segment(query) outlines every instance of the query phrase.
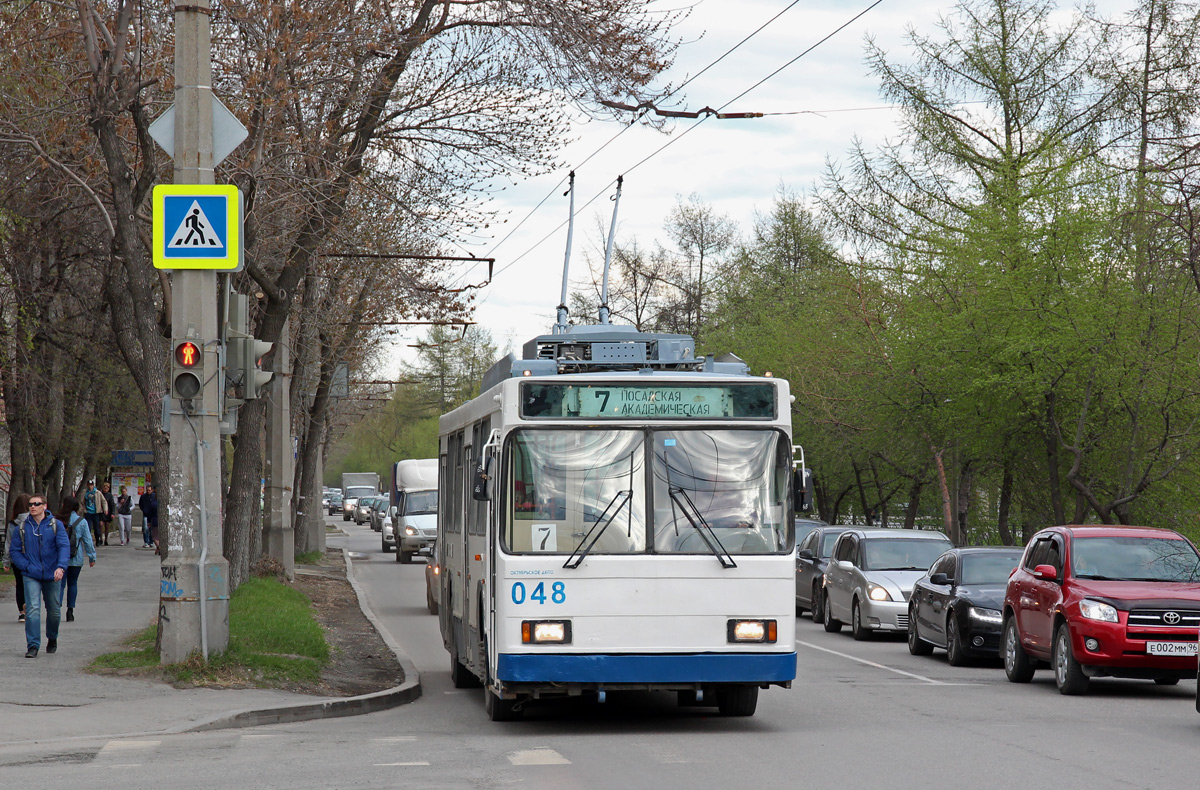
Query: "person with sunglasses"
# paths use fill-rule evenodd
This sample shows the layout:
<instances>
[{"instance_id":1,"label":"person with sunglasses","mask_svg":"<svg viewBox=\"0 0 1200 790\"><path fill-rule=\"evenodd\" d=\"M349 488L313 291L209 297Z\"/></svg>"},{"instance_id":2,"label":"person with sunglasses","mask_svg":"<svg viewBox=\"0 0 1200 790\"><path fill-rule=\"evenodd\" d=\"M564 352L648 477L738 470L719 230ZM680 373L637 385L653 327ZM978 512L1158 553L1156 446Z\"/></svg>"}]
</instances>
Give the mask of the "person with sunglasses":
<instances>
[{"instance_id":1,"label":"person with sunglasses","mask_svg":"<svg viewBox=\"0 0 1200 790\"><path fill-rule=\"evenodd\" d=\"M41 629L41 604L45 601L47 618L46 627L46 653L54 653L57 649L57 640L60 623L60 583L66 574L69 558L69 541L65 526L49 512L44 494L32 494L29 499L29 511L14 534L11 552L12 564L22 573L26 603L26 620L25 625L27 649L25 658L36 658L40 647Z\"/></svg>"}]
</instances>

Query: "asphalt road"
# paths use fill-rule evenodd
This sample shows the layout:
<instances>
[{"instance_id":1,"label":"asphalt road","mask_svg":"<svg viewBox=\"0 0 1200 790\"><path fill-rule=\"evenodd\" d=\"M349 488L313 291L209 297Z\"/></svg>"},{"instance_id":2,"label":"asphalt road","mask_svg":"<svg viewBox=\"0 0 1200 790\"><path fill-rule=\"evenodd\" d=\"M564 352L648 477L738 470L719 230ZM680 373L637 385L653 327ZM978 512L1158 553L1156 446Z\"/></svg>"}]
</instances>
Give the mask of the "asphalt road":
<instances>
[{"instance_id":1,"label":"asphalt road","mask_svg":"<svg viewBox=\"0 0 1200 790\"><path fill-rule=\"evenodd\" d=\"M453 690L435 618L426 613L423 564L401 565L380 552L378 533L347 523L350 537L340 538L356 555L356 573L382 623L408 652L422 674L423 697L412 704L374 715L238 730L134 739L57 742L1 752L5 782L15 787L191 787L384 788L388 787L673 788L777 787L862 788L1176 788L1194 787L1200 765L1200 716L1194 708L1195 682L1160 688L1148 682L1099 680L1086 697L1066 698L1055 692L1049 671L1040 671L1031 685L1008 684L998 663L951 668L940 650L930 658L912 657L900 638L855 642L846 634L828 634L805 618L798 626L798 679L791 690L762 691L755 717L725 720L706 708L677 708L673 695L611 695L604 705L574 701L531 707L524 721L500 724L485 719L481 690Z\"/></svg>"}]
</instances>

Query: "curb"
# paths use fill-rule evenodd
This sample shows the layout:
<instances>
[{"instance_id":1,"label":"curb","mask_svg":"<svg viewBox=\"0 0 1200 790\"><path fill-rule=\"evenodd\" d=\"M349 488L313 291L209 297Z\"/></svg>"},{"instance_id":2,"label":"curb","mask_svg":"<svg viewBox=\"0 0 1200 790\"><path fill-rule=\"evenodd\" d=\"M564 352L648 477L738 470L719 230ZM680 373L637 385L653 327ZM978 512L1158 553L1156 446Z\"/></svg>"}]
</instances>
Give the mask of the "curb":
<instances>
[{"instance_id":1,"label":"curb","mask_svg":"<svg viewBox=\"0 0 1200 790\"><path fill-rule=\"evenodd\" d=\"M404 672L405 680L401 685L381 691L357 696L227 714L179 729L178 732L194 732L296 722L366 714L385 710L413 702L421 696L422 690L419 674L415 665L367 606L365 594L355 579L349 549L342 548L347 571L346 577L354 590L361 610L399 661Z\"/></svg>"}]
</instances>

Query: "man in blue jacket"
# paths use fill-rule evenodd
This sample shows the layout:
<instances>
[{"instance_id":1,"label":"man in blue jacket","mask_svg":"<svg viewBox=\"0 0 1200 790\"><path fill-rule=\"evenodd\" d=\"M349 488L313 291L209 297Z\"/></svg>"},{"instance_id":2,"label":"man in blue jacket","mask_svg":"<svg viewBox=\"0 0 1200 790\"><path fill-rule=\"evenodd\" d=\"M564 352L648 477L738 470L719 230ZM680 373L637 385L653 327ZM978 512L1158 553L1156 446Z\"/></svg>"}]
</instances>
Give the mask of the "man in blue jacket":
<instances>
[{"instance_id":1,"label":"man in blue jacket","mask_svg":"<svg viewBox=\"0 0 1200 790\"><path fill-rule=\"evenodd\" d=\"M45 600L47 614L46 639L46 653L56 653L60 618L59 588L69 561L69 541L66 529L48 510L46 496L34 493L29 500L29 513L11 538L11 557L13 565L22 573L26 603L26 619L25 624L27 647L26 658L36 658L40 646L41 624L41 601Z\"/></svg>"}]
</instances>

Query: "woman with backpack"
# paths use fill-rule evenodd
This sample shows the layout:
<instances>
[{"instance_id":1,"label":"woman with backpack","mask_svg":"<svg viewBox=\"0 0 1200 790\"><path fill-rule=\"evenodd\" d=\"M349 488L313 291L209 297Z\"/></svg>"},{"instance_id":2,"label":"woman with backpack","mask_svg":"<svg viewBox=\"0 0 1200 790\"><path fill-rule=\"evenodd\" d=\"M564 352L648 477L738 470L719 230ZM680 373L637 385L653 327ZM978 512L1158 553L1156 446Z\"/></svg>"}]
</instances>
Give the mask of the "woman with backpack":
<instances>
[{"instance_id":1,"label":"woman with backpack","mask_svg":"<svg viewBox=\"0 0 1200 790\"><path fill-rule=\"evenodd\" d=\"M6 525L3 565L5 570L12 570L15 580L15 594L18 611L18 622L25 622L25 600L23 578L20 570L11 562L12 543L14 536L20 529L20 525L29 511L28 503L30 498L28 494L22 493L15 496L11 502L9 518Z\"/></svg>"},{"instance_id":2,"label":"woman with backpack","mask_svg":"<svg viewBox=\"0 0 1200 790\"><path fill-rule=\"evenodd\" d=\"M67 528L70 556L66 574L62 580L59 595L60 607L65 598L67 605L66 622L74 621L74 609L77 600L78 580L86 552L90 567L95 565L96 553L89 523L79 512L80 504L74 496L65 496L62 501L60 509L56 516Z\"/></svg>"}]
</instances>

